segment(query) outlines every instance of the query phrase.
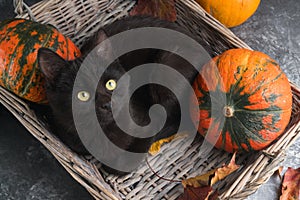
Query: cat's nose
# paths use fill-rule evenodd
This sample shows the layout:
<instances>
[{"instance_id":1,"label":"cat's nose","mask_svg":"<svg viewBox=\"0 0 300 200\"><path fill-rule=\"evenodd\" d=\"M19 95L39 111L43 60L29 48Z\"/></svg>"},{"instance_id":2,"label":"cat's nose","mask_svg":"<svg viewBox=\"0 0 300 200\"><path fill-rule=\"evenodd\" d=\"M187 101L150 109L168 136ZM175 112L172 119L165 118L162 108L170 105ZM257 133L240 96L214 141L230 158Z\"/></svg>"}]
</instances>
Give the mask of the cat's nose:
<instances>
[{"instance_id":1,"label":"cat's nose","mask_svg":"<svg viewBox=\"0 0 300 200\"><path fill-rule=\"evenodd\" d=\"M102 104L101 107L103 109L111 109L111 103L109 101L108 103Z\"/></svg>"}]
</instances>

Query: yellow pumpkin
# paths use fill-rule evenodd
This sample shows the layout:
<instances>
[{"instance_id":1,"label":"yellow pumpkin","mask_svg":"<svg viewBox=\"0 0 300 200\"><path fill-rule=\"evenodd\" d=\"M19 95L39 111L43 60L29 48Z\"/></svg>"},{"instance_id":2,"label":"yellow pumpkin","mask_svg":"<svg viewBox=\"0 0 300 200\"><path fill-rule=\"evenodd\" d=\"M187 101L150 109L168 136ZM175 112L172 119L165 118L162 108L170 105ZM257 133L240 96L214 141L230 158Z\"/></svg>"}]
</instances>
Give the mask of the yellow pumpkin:
<instances>
[{"instance_id":1,"label":"yellow pumpkin","mask_svg":"<svg viewBox=\"0 0 300 200\"><path fill-rule=\"evenodd\" d=\"M247 20L250 16L252 16L258 7L260 2L260 0L196 0L206 11L226 26L230 28L231 27L237 26L241 24Z\"/></svg>"}]
</instances>

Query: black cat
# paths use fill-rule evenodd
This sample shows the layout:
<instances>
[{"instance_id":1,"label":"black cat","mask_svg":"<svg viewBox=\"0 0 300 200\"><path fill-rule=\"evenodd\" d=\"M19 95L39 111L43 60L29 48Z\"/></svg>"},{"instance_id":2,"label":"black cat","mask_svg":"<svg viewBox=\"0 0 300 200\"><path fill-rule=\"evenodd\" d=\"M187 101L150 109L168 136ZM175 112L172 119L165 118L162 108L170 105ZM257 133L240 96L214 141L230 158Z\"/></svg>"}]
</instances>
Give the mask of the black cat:
<instances>
[{"instance_id":1,"label":"black cat","mask_svg":"<svg viewBox=\"0 0 300 200\"><path fill-rule=\"evenodd\" d=\"M96 113L99 123L109 140L121 149L131 152L140 153L146 153L153 142L176 133L182 118L189 119L188 115L182 116L180 106L188 107L189 97L190 92L182 82L171 76L165 76L158 68L154 68L149 74L143 74L139 76L130 76L125 73L137 66L148 63L158 63L166 65L176 70L185 77L188 82L192 83L198 71L188 61L181 57L170 52L158 49L140 49L125 54L116 59L106 70L104 66L99 66L99 62L112 59L115 49L122 47L122 44L112 44L108 38L124 31L142 27L156 27L165 28L178 31L192 37L189 33L173 23L149 17L127 17L102 28L93 36L87 40L81 49L83 56L73 61L66 61L50 50L43 48L39 50L38 55L39 65L46 80L46 92L53 115L52 129L71 149L81 154L87 153L78 136L73 117L72 108L72 99L74 83L78 72L83 61L89 54L95 53L97 59L89 61L93 67L94 72L85 74L85 79L82 90L78 90L77 97L84 102L93 99ZM120 129L116 123L114 117L125 120L126 128L134 132L136 124L140 126L147 126L150 122L159 123L158 117L150 118L149 113L149 108L155 104L159 104L163 106L167 115L166 121L162 129L154 136L144 138L134 137ZM164 79L171 84L171 89L157 84L147 84L137 89L128 100L128 94L132 90L131 85L140 79L145 79L150 81L156 78ZM190 48L189 52L195 60L200 60L195 67L199 69L207 59L202 59L198 51ZM112 151L108 144L102 144L108 147L104 153L111 159L119 159L117 153ZM129 106L130 116L134 123L122 115L125 108L123 102L130 101ZM97 84L96 93L93 97L93 92L89 91L89 86ZM179 94L179 98L183 99L184 105L180 105L178 100L174 93ZM118 82L121 77L126 74L123 83ZM115 116L112 115L112 106L117 111ZM171 49L180 49L174 41L174 45ZM96 73L102 73L101 79L97 79ZM106 40L106 45L99 46L97 45ZM92 127L96 124L84 124L88 127ZM112 92L115 91L115 99L112 99ZM83 114L87 110L80 110ZM163 36L168 40L168 36ZM76 109L81 109L79 105ZM154 131L149 128L149 132Z\"/></svg>"}]
</instances>

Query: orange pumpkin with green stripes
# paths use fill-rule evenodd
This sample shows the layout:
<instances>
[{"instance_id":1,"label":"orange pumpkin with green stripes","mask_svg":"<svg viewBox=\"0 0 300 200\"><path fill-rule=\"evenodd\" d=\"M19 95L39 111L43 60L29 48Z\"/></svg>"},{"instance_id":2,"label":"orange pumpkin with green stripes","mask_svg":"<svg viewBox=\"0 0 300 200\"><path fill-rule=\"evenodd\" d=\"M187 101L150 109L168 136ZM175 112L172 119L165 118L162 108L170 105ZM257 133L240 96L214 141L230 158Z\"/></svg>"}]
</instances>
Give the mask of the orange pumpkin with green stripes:
<instances>
[{"instance_id":1,"label":"orange pumpkin with green stripes","mask_svg":"<svg viewBox=\"0 0 300 200\"><path fill-rule=\"evenodd\" d=\"M192 101L191 106L191 114L195 125L197 125L198 131L207 140L218 148L224 149L229 152L242 151L250 151L263 149L282 134L289 122L292 106L292 94L289 82L286 76L276 62L267 55L261 52L244 49L231 49L214 58L202 68L193 85L194 91L197 97L197 101ZM195 111L195 106L199 106L200 112Z\"/></svg>"},{"instance_id":2,"label":"orange pumpkin with green stripes","mask_svg":"<svg viewBox=\"0 0 300 200\"><path fill-rule=\"evenodd\" d=\"M45 47L51 49L57 53L66 60L70 60L74 59L80 55L80 51L73 42L55 29L54 27L23 19L13 19L0 22L0 85L4 87L19 96L30 101L40 103L47 103L44 86L44 80L38 66L37 57L38 48Z\"/></svg>"}]
</instances>

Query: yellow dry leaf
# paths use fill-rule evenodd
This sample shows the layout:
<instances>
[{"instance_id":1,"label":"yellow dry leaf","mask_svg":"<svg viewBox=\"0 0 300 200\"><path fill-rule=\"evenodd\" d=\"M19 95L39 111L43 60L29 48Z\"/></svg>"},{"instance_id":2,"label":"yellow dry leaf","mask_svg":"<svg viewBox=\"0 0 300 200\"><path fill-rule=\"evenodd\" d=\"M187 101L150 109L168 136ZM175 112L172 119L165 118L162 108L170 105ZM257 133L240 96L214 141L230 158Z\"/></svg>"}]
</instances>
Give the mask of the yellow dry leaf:
<instances>
[{"instance_id":1,"label":"yellow dry leaf","mask_svg":"<svg viewBox=\"0 0 300 200\"><path fill-rule=\"evenodd\" d=\"M240 166L235 164L236 153L234 153L232 158L229 164L217 169L214 176L211 180L211 185L212 185L228 176L228 175L237 170Z\"/></svg>"},{"instance_id":2,"label":"yellow dry leaf","mask_svg":"<svg viewBox=\"0 0 300 200\"><path fill-rule=\"evenodd\" d=\"M188 133L184 132L176 134L175 134L167 138L162 139L157 141L152 144L148 152L148 153L152 155L152 156L157 154L160 150L162 145L166 143L168 143L174 140L174 139L178 139L181 138L186 137Z\"/></svg>"},{"instance_id":3,"label":"yellow dry leaf","mask_svg":"<svg viewBox=\"0 0 300 200\"><path fill-rule=\"evenodd\" d=\"M153 143L150 148L148 152L152 155L154 155L158 153L160 151L161 147L164 143L168 143L172 141L175 137L175 135L173 135L173 136L159 140Z\"/></svg>"},{"instance_id":4,"label":"yellow dry leaf","mask_svg":"<svg viewBox=\"0 0 300 200\"><path fill-rule=\"evenodd\" d=\"M191 186L195 188L206 186L210 186L210 182L211 176L213 176L216 170L212 170L208 172L199 176L198 176L184 180L183 179L182 184L184 187L185 189L187 186Z\"/></svg>"}]
</instances>

